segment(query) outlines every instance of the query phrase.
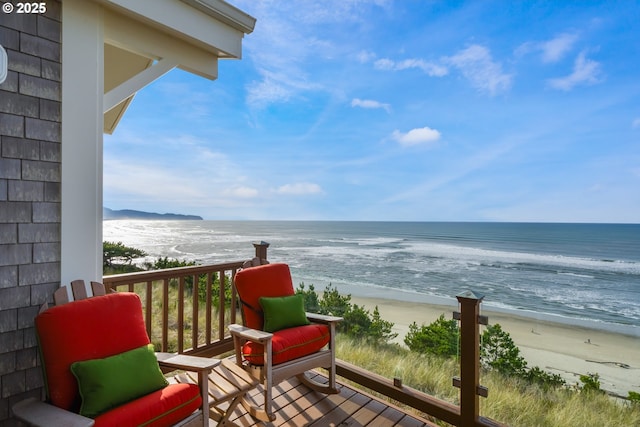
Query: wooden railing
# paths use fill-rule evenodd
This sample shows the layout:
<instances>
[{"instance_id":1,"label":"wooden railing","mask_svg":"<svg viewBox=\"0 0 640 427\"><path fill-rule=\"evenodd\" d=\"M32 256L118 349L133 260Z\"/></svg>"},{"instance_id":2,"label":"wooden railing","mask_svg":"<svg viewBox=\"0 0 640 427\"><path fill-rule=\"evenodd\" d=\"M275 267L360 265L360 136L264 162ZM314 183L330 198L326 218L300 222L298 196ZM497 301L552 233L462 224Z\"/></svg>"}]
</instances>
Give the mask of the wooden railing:
<instances>
[{"instance_id":1,"label":"wooden railing","mask_svg":"<svg viewBox=\"0 0 640 427\"><path fill-rule=\"evenodd\" d=\"M465 292L457 296L460 306L460 312L454 312L454 318L460 321L460 376L452 379L453 386L460 388L460 406L444 401L402 384L401 379L388 379L338 359L336 369L338 375L436 418L456 426L471 427L507 427L502 423L480 416L479 396L488 397L488 389L479 384L480 361L479 354L480 349L479 330L479 325L487 323L487 318L480 315L480 305L483 298L471 292Z\"/></svg>"},{"instance_id":2,"label":"wooden railing","mask_svg":"<svg viewBox=\"0 0 640 427\"><path fill-rule=\"evenodd\" d=\"M102 281L108 289L135 292L140 295L144 306L147 331L159 351L172 351L188 354L213 357L233 350L233 342L228 332L228 324L238 323L237 296L233 283L236 271L242 267L244 261L188 267L105 276ZM343 361L337 360L337 371L338 375L452 425L468 427L505 427L501 423L479 416L479 396L487 396L488 390L479 384L479 324L487 321L479 312L482 297L469 292L457 296L461 310L453 316L460 321L461 340L460 345L461 377L453 379L453 386L460 387L460 407L406 386L400 381L386 378ZM256 257L266 259L269 244L265 242L254 243Z\"/></svg>"},{"instance_id":3,"label":"wooden railing","mask_svg":"<svg viewBox=\"0 0 640 427\"><path fill-rule=\"evenodd\" d=\"M242 261L222 264L176 268L152 271L105 276L103 282L108 290L136 292L142 299L147 331L157 351L212 356L233 349L233 342L226 331L229 323L236 323L236 294L231 283L233 275L241 267ZM217 295L211 290L216 290Z\"/></svg>"}]
</instances>

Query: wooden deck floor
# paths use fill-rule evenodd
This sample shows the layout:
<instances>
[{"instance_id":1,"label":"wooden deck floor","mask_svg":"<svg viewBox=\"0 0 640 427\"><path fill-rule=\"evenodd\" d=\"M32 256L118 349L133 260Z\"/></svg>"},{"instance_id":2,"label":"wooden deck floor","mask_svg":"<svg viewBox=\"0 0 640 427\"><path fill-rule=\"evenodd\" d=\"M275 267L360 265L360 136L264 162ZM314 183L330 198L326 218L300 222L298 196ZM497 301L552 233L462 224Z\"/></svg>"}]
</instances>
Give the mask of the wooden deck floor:
<instances>
[{"instance_id":1,"label":"wooden deck floor","mask_svg":"<svg viewBox=\"0 0 640 427\"><path fill-rule=\"evenodd\" d=\"M246 413L242 405L237 408L231 418L238 426L263 426L267 427L284 426L292 427L311 426L321 427L338 426L353 427L358 426L381 427L393 426L420 427L430 427L435 425L417 417L408 414L399 409L368 394L358 391L347 385L339 383L340 394L326 395L313 391L302 385L297 379L293 378L275 387L274 392L274 411L277 419L269 424L256 420ZM250 395L254 396L260 393L257 388ZM321 374L314 373L320 379L324 378ZM211 420L210 426L217 425Z\"/></svg>"}]
</instances>

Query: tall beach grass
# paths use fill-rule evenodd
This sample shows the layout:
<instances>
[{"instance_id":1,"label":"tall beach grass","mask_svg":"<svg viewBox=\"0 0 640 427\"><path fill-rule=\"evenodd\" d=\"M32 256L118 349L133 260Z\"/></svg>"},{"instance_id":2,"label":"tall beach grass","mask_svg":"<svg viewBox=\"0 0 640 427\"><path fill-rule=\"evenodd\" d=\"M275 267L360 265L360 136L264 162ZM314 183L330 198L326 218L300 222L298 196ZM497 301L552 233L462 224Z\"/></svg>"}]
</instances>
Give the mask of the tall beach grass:
<instances>
[{"instance_id":1,"label":"tall beach grass","mask_svg":"<svg viewBox=\"0 0 640 427\"><path fill-rule=\"evenodd\" d=\"M515 427L623 427L640 426L640 405L619 402L601 393L586 393L564 388L555 388L545 389L516 378L507 378L495 372L481 371L481 383L489 389L489 398L481 398L481 415ZM428 355L422 355L397 345L382 345L374 346L339 335L336 349L338 358L388 378L400 377L405 385L454 404L458 404L459 389L452 387L452 377L459 375L458 360ZM442 426L449 425L439 421Z\"/></svg>"}]
</instances>

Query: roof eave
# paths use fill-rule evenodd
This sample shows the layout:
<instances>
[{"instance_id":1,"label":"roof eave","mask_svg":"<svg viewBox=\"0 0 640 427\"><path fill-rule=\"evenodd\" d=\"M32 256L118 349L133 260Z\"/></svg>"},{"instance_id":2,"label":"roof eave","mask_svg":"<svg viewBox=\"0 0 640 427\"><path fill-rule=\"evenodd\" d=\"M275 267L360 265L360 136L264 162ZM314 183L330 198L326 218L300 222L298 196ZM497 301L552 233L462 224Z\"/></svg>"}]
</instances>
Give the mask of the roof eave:
<instances>
[{"instance_id":1,"label":"roof eave","mask_svg":"<svg viewBox=\"0 0 640 427\"><path fill-rule=\"evenodd\" d=\"M246 34L250 34L254 30L256 19L243 11L228 3L222 0L180 0L183 2L204 13L217 19Z\"/></svg>"}]
</instances>

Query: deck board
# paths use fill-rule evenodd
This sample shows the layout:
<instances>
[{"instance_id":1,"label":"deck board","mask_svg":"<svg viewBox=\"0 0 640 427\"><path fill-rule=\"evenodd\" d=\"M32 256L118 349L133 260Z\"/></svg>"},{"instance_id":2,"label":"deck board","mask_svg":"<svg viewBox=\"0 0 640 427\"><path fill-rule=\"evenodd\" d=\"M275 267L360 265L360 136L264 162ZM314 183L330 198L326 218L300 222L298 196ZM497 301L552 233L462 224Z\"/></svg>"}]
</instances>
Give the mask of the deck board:
<instances>
[{"instance_id":1,"label":"deck board","mask_svg":"<svg viewBox=\"0 0 640 427\"><path fill-rule=\"evenodd\" d=\"M302 384L294 377L274 387L273 394L274 411L276 416L274 421L268 423L256 420L246 413L245 409L240 404L235 410L230 419L237 425L244 427L300 427L304 426L313 427L356 427L360 426L373 427L430 427L435 425L426 420L406 413L400 409L369 394L362 392L342 383L338 382L339 393L330 395L323 394L312 390ZM260 385L249 394L253 400L260 401ZM326 377L314 372L317 381L326 381ZM216 426L215 422L210 419L210 426Z\"/></svg>"}]
</instances>

